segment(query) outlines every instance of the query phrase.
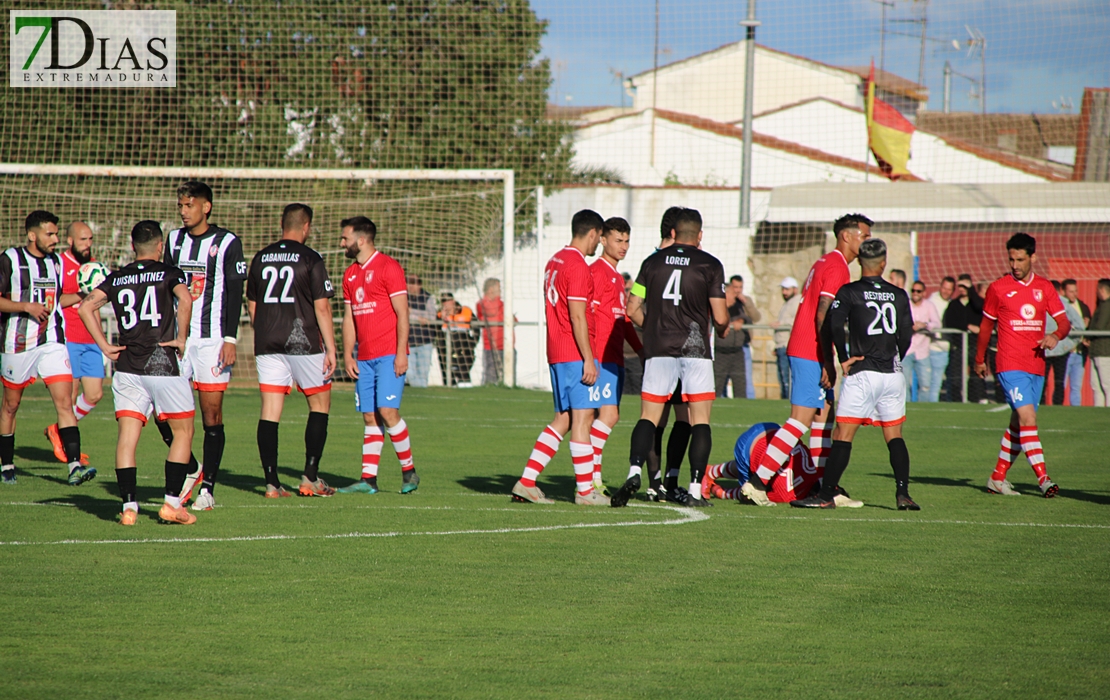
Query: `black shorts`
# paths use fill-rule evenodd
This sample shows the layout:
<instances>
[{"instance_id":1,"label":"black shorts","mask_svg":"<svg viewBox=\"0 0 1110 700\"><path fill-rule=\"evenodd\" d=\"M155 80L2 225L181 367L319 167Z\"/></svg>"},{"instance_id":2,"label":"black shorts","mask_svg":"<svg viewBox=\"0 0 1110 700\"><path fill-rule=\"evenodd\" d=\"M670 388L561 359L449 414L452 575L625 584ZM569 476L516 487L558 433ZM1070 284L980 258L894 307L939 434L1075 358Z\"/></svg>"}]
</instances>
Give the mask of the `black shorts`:
<instances>
[{"instance_id":1,"label":"black shorts","mask_svg":"<svg viewBox=\"0 0 1110 700\"><path fill-rule=\"evenodd\" d=\"M675 389L671 396L666 403L668 405L682 405L685 403L682 399L682 383L680 378Z\"/></svg>"}]
</instances>

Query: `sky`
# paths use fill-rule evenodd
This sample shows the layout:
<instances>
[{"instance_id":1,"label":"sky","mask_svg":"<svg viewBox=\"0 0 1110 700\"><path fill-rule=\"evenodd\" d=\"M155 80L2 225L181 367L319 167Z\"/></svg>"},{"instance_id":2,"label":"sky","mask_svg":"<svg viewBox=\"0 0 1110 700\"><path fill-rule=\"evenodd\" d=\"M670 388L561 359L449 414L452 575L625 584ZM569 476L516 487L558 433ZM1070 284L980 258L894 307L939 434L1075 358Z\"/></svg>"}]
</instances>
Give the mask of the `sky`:
<instances>
[{"instance_id":1,"label":"sky","mask_svg":"<svg viewBox=\"0 0 1110 700\"><path fill-rule=\"evenodd\" d=\"M955 71L978 80L982 76L979 53L968 54L969 26L986 38L986 105L989 112L1050 113L1065 111L1079 112L1083 87L1110 87L1110 0L888 0L885 69L917 81L920 52L920 22L908 21L927 17L927 40L924 77L930 92L929 110L942 109L943 67L947 59ZM549 22L541 54L552 61L551 102L571 106L621 105L622 94L617 73L629 76L653 67L655 0L531 0L537 16ZM875 0L762 0L757 2L757 43L835 65L866 65L872 58L879 66L882 5ZM659 64L663 65L744 38L738 22L747 15L746 0L660 0ZM978 89L967 79L953 77L951 110L978 111L981 103L968 93ZM953 39L961 43L959 51L952 45Z\"/></svg>"}]
</instances>

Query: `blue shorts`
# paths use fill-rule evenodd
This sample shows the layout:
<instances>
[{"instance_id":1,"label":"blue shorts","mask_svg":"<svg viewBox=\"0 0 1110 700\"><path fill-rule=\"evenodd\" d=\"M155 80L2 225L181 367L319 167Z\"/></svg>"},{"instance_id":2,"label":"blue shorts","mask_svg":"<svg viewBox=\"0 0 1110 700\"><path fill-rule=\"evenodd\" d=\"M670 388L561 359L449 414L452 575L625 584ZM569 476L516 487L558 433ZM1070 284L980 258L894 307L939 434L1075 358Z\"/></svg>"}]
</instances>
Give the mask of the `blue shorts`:
<instances>
[{"instance_id":1,"label":"blue shorts","mask_svg":"<svg viewBox=\"0 0 1110 700\"><path fill-rule=\"evenodd\" d=\"M582 382L583 361L557 363L549 365L550 369L555 412L561 413L574 409L598 409L601 404L601 390L600 381L589 387Z\"/></svg>"},{"instance_id":2,"label":"blue shorts","mask_svg":"<svg viewBox=\"0 0 1110 700\"><path fill-rule=\"evenodd\" d=\"M997 378L1005 393L1007 402L1012 409L1016 409L1022 406L1033 405L1035 410L1043 392L1045 380L1044 376L1020 371L1006 371L997 374Z\"/></svg>"},{"instance_id":3,"label":"blue shorts","mask_svg":"<svg viewBox=\"0 0 1110 700\"><path fill-rule=\"evenodd\" d=\"M84 343L71 343L67 342L66 346L68 351L73 379L86 377L103 379L105 377L104 358L98 346L94 343L90 344Z\"/></svg>"},{"instance_id":4,"label":"blue shorts","mask_svg":"<svg viewBox=\"0 0 1110 700\"><path fill-rule=\"evenodd\" d=\"M394 371L395 354L368 360L358 360L359 375L356 383L355 400L356 410L365 413L371 413L381 408L400 409L405 379L405 375L397 376Z\"/></svg>"},{"instance_id":5,"label":"blue shorts","mask_svg":"<svg viewBox=\"0 0 1110 700\"><path fill-rule=\"evenodd\" d=\"M614 405L619 407L622 393L625 375L625 368L615 363L601 363L598 378L595 386L600 387L600 405Z\"/></svg>"},{"instance_id":6,"label":"blue shorts","mask_svg":"<svg viewBox=\"0 0 1110 700\"><path fill-rule=\"evenodd\" d=\"M769 432L773 433L782 427L775 423L766 422L756 424L747 430L737 439L734 449L734 458L740 475L739 483L743 484L748 481L752 467L751 460L752 448L757 440Z\"/></svg>"},{"instance_id":7,"label":"blue shorts","mask_svg":"<svg viewBox=\"0 0 1110 700\"><path fill-rule=\"evenodd\" d=\"M832 404L834 400L834 394L832 389L825 389L820 386L821 374L821 366L818 362L800 358L788 356L791 375L791 381L790 400L791 404L821 410L826 402Z\"/></svg>"}]
</instances>

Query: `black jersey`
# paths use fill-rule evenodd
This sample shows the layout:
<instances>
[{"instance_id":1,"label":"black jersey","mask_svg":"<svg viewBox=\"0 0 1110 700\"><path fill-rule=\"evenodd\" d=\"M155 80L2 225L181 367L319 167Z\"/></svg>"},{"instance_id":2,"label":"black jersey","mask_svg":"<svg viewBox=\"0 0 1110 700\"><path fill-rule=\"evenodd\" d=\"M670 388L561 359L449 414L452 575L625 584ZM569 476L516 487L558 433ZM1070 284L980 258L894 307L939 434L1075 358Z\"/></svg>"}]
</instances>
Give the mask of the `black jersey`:
<instances>
[{"instance_id":1,"label":"black jersey","mask_svg":"<svg viewBox=\"0 0 1110 700\"><path fill-rule=\"evenodd\" d=\"M643 329L644 357L679 357L712 359L711 345L712 313L709 299L725 297L724 271L721 262L713 256L689 244L676 244L655 252L643 262L631 292L645 300L645 319Z\"/></svg>"},{"instance_id":2,"label":"black jersey","mask_svg":"<svg viewBox=\"0 0 1110 700\"><path fill-rule=\"evenodd\" d=\"M853 357L863 356L863 360L852 365L849 374L867 370L884 373L893 373L900 370L900 362L908 350L913 336L913 321L909 299L905 291L878 277L864 277L857 281L844 285L839 290L829 312L829 316L834 346L842 363ZM845 323L849 327L845 333Z\"/></svg>"},{"instance_id":3,"label":"black jersey","mask_svg":"<svg viewBox=\"0 0 1110 700\"><path fill-rule=\"evenodd\" d=\"M178 268L159 261L141 260L129 264L107 277L98 289L106 294L114 309L118 328L118 337L115 344L125 346L115 363L117 371L131 374L151 376L180 376L180 370L176 350L171 347L162 347L160 343L172 341L177 334L176 321L177 301L174 290L178 285L186 285L185 274Z\"/></svg>"},{"instance_id":4,"label":"black jersey","mask_svg":"<svg viewBox=\"0 0 1110 700\"><path fill-rule=\"evenodd\" d=\"M324 347L321 332L316 319L314 301L334 297L334 290L322 258L316 251L300 243L290 240L282 240L268 246L254 256L250 266L247 284L247 298L256 303L254 322L256 355L276 354L305 355L323 353Z\"/></svg>"}]
</instances>

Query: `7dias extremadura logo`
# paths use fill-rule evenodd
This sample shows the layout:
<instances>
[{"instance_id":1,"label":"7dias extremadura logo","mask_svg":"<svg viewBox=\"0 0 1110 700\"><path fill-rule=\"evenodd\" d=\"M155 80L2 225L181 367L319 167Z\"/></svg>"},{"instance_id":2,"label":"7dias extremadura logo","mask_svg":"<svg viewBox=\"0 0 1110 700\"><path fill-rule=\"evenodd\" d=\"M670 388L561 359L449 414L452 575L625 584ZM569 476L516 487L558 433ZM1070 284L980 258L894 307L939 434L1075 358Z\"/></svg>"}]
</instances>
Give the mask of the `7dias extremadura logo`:
<instances>
[{"instance_id":1,"label":"7dias extremadura logo","mask_svg":"<svg viewBox=\"0 0 1110 700\"><path fill-rule=\"evenodd\" d=\"M176 87L176 11L106 11L12 10L10 14L9 32L10 44L10 87L103 87L126 88L151 87Z\"/></svg>"}]
</instances>

